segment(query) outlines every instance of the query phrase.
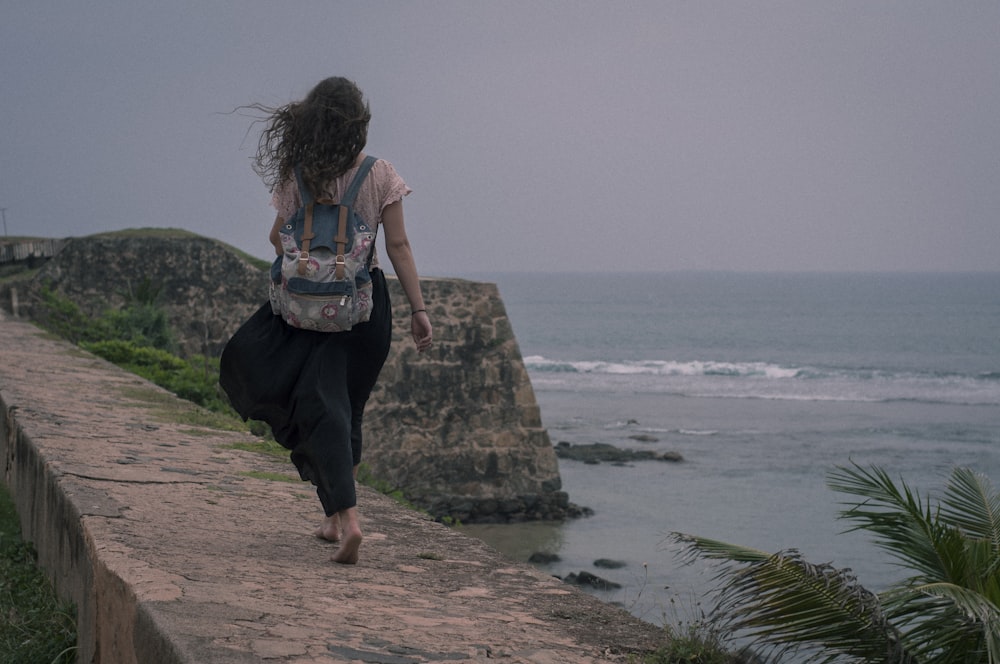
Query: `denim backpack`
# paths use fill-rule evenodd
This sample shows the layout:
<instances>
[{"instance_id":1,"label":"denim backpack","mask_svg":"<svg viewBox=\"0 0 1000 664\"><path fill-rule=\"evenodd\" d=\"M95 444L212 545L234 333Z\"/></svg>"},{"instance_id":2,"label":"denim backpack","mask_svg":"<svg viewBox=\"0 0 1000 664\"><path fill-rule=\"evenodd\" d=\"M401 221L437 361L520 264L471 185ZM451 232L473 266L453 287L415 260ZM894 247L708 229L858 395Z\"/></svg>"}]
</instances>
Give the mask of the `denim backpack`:
<instances>
[{"instance_id":1,"label":"denim backpack","mask_svg":"<svg viewBox=\"0 0 1000 664\"><path fill-rule=\"evenodd\" d=\"M369 320L371 313L372 282L369 272L377 229L368 225L352 208L360 187L376 161L375 157L367 156L338 203L328 199L315 199L303 182L300 167L294 170L303 206L278 230L284 254L276 258L271 268L270 300L273 312L293 327L324 332L348 331L356 324Z\"/></svg>"}]
</instances>

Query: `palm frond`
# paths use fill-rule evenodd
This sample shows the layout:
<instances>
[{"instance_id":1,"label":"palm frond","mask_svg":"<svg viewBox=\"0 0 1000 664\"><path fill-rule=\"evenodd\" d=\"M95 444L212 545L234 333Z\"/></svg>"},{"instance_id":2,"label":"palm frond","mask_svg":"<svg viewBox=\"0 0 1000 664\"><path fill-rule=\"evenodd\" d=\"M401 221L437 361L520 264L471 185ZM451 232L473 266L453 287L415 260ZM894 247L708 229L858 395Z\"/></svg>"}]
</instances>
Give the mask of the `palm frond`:
<instances>
[{"instance_id":1,"label":"palm frond","mask_svg":"<svg viewBox=\"0 0 1000 664\"><path fill-rule=\"evenodd\" d=\"M721 609L736 618L734 628L748 630L752 637L771 642L818 644L825 648L872 662L899 661L898 637L886 621L877 597L863 588L847 570L838 570L828 565L815 565L805 561L794 551L778 552L766 561L747 567L722 594Z\"/></svg>"},{"instance_id":2,"label":"palm frond","mask_svg":"<svg viewBox=\"0 0 1000 664\"><path fill-rule=\"evenodd\" d=\"M1000 664L1000 497L987 478L966 468L954 469L943 496L935 504L879 468L854 466L832 470L827 479L831 488L859 499L846 505L840 516L853 522L852 530L867 530L875 536L874 542L914 574L876 596L862 587L849 570L811 564L793 550L771 553L674 532L673 540L685 545L689 559L704 558L719 562L719 596L715 620L743 632L772 652L808 651L811 662L842 662L844 656L866 662L941 664Z\"/></svg>"},{"instance_id":3,"label":"palm frond","mask_svg":"<svg viewBox=\"0 0 1000 664\"><path fill-rule=\"evenodd\" d=\"M919 592L948 604L955 614L961 616L963 620L955 620L950 630L955 641L963 644L973 652L980 652L983 648L987 652L990 664L1000 663L1000 608L981 594L968 588L946 583L935 583L913 588L913 592ZM940 610L935 620L935 628L940 631L941 623Z\"/></svg>"},{"instance_id":4,"label":"palm frond","mask_svg":"<svg viewBox=\"0 0 1000 664\"><path fill-rule=\"evenodd\" d=\"M994 488L989 478L968 468L954 468L941 502L940 519L962 534L966 549L964 560L967 566L965 578L957 580L961 586L978 591L994 605L1000 605L1000 494Z\"/></svg>"},{"instance_id":5,"label":"palm frond","mask_svg":"<svg viewBox=\"0 0 1000 664\"><path fill-rule=\"evenodd\" d=\"M828 474L828 484L833 490L862 498L861 503L844 503L849 507L841 511L841 517L857 523L851 530L867 530L875 535L875 543L903 565L917 572L916 580L926 582L932 581L953 580L952 561L960 560L964 541L960 533L939 521L937 513L927 501L901 481L898 487L883 469L876 467L865 469L855 463L853 468L838 467Z\"/></svg>"},{"instance_id":6,"label":"palm frond","mask_svg":"<svg viewBox=\"0 0 1000 664\"><path fill-rule=\"evenodd\" d=\"M724 560L736 562L759 562L769 559L773 554L753 548L732 544L712 539L677 532L673 532L667 538L684 546L687 553L685 557L686 562L691 562L699 557L717 560Z\"/></svg>"},{"instance_id":7,"label":"palm frond","mask_svg":"<svg viewBox=\"0 0 1000 664\"><path fill-rule=\"evenodd\" d=\"M904 603L894 607L886 606L887 616L900 631L907 651L913 654L919 661L937 664L984 664L997 662L988 655L987 632L982 626L973 622L948 599L923 593L917 593Z\"/></svg>"},{"instance_id":8,"label":"palm frond","mask_svg":"<svg viewBox=\"0 0 1000 664\"><path fill-rule=\"evenodd\" d=\"M1000 552L1000 493L995 491L990 480L986 476L967 468L954 468L941 503L940 519L963 531L968 537L989 541L995 552Z\"/></svg>"},{"instance_id":9,"label":"palm frond","mask_svg":"<svg viewBox=\"0 0 1000 664\"><path fill-rule=\"evenodd\" d=\"M757 643L780 651L804 646L820 648L824 661L832 661L839 653L868 662L906 662L911 660L901 647L899 636L885 618L878 597L863 588L849 570L838 570L828 565L816 565L806 562L795 550L772 554L712 540L674 533L673 538L687 546L695 555L742 565L739 571L726 574L727 583L721 586L717 614L725 617L731 629L744 631Z\"/></svg>"}]
</instances>

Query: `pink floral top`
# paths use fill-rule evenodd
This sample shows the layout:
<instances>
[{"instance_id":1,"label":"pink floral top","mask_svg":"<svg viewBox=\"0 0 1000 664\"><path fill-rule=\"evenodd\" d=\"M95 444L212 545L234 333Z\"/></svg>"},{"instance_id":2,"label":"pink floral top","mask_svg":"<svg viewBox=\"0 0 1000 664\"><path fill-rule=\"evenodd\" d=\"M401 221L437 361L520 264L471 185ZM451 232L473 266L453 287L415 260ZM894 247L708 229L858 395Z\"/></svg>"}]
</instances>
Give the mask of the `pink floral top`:
<instances>
[{"instance_id":1,"label":"pink floral top","mask_svg":"<svg viewBox=\"0 0 1000 664\"><path fill-rule=\"evenodd\" d=\"M381 221L382 210L387 206L402 199L412 191L394 169L391 163L378 158L362 186L354 203L354 210L370 225L376 228ZM290 219L302 204L294 177L277 185L272 195L272 205L283 219ZM327 197L338 201L342 192L346 191L357 170L356 166L346 172L329 184L323 193ZM377 250L373 248L372 266L379 266Z\"/></svg>"}]
</instances>

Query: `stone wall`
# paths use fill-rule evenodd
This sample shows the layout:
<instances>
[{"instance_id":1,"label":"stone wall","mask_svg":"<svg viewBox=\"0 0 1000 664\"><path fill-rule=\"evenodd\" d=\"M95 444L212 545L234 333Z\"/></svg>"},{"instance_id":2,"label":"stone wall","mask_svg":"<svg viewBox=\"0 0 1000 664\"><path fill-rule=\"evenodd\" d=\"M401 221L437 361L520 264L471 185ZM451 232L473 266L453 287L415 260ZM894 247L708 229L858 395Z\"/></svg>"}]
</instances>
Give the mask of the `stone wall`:
<instances>
[{"instance_id":1,"label":"stone wall","mask_svg":"<svg viewBox=\"0 0 1000 664\"><path fill-rule=\"evenodd\" d=\"M562 491L554 449L542 424L534 393L498 289L493 284L452 279L425 279L422 283L428 310L435 327L435 347L423 354L416 352L409 330L409 306L396 279L389 279L395 316L393 346L366 414L366 460L380 476L405 489L407 497L438 515L453 515L465 521L560 518L572 509Z\"/></svg>"},{"instance_id":2,"label":"stone wall","mask_svg":"<svg viewBox=\"0 0 1000 664\"><path fill-rule=\"evenodd\" d=\"M435 327L435 345L429 353L417 354L409 332L409 307L397 280L388 279L396 318L392 351L367 409L364 459L377 477L402 490L407 498L439 517L451 516L465 522L558 519L581 514L562 490L555 453L542 422L532 387L496 285L457 279L423 279L426 304ZM60 253L29 281L19 285L22 315L30 316L43 282L93 314L123 305L128 291L146 278L161 289L161 303L177 333L183 354L219 355L227 339L266 298L267 273L225 244L185 232L151 232L102 235L68 240ZM0 293L3 302L10 302L9 293Z\"/></svg>"},{"instance_id":3,"label":"stone wall","mask_svg":"<svg viewBox=\"0 0 1000 664\"><path fill-rule=\"evenodd\" d=\"M45 264L19 294L20 313L31 319L37 308L41 288L44 284L75 302L86 312L95 316L108 309L121 308L146 280L161 290L159 301L178 337L180 354L187 356L198 354L218 356L230 335L259 305L267 284L267 275L230 247L220 242L181 231L150 231L146 234L132 233L99 235L68 239L54 259Z\"/></svg>"}]
</instances>

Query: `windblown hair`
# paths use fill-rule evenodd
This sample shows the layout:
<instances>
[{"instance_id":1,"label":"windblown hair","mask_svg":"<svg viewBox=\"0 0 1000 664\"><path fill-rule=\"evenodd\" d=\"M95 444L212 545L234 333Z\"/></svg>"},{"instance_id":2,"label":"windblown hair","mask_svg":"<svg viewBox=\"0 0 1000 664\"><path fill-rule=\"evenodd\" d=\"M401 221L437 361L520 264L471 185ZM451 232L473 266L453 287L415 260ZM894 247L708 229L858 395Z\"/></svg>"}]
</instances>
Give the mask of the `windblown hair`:
<instances>
[{"instance_id":1,"label":"windblown hair","mask_svg":"<svg viewBox=\"0 0 1000 664\"><path fill-rule=\"evenodd\" d=\"M301 164L303 179L314 195L318 195L327 184L351 168L366 144L368 126L371 116L369 107L357 85L346 78L332 77L322 81L302 100L274 109L258 105L250 107L266 113L253 168L271 190L293 174L295 166Z\"/></svg>"}]
</instances>

